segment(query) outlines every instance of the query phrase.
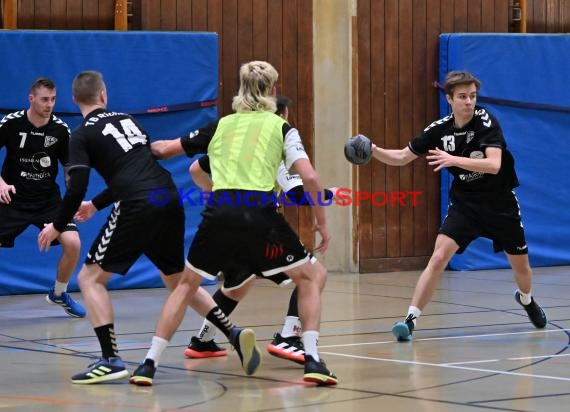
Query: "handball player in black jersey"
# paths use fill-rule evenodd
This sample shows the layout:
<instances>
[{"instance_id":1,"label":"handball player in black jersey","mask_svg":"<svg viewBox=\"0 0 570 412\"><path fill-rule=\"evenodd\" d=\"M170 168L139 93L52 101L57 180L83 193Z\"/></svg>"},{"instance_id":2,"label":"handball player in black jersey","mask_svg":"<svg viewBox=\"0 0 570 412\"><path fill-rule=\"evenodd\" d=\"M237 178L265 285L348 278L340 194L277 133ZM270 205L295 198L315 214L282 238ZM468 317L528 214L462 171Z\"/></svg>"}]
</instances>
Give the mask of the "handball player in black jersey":
<instances>
[{"instance_id":1,"label":"handball player in black jersey","mask_svg":"<svg viewBox=\"0 0 570 412\"><path fill-rule=\"evenodd\" d=\"M61 200L60 188L56 180L60 163L65 169L68 162L69 126L52 113L56 100L56 87L52 80L41 76L32 83L28 99L30 104L28 109L7 114L0 122L0 149L5 146L6 154L0 179L0 247L11 248L15 246L15 239L32 224L42 230L45 223L51 222L54 218ZM61 306L69 316L80 318L85 316L85 309L67 293L67 287L78 261L80 252L80 240L76 225L71 219L62 224L60 233L53 243L62 245L63 252L57 267L54 285L49 290L46 296L47 302Z\"/></svg>"},{"instance_id":2,"label":"handball player in black jersey","mask_svg":"<svg viewBox=\"0 0 570 412\"><path fill-rule=\"evenodd\" d=\"M102 177L108 188L93 199L93 204L99 209L105 205L114 204L112 211L93 243L78 276L79 285L88 310L89 317L101 346L102 357L88 367L87 371L73 376L71 382L79 384L92 384L124 378L129 375L122 360L119 356L114 328L114 317L111 300L106 285L113 273L124 275L143 253L163 273L166 286L172 291L183 277L186 288L177 289L173 295L187 306L197 292L202 278L198 275L192 276L184 264L184 210L179 201L178 192L169 172L158 164L151 152L149 138L140 124L131 115L107 110L107 90L100 72L86 71L75 76L72 88L74 101L78 106L85 120L73 131L70 143L69 170L69 186L57 215L52 223L45 226L38 239L40 250L48 249L51 241L57 237L78 209L86 193L91 168L95 169ZM217 307L209 294L203 290L194 306L228 336L232 333L240 344L241 333L249 334L249 329L237 329ZM179 311L177 319L172 313L165 313L153 342L156 351L163 352L173 334L163 333L164 329L173 330L171 323L179 324L186 311ZM151 385L156 365L145 365L151 373L142 374L136 384ZM248 361L256 343L249 341L240 347ZM250 366L244 361L244 368Z\"/></svg>"},{"instance_id":3,"label":"handball player in black jersey","mask_svg":"<svg viewBox=\"0 0 570 412\"><path fill-rule=\"evenodd\" d=\"M444 84L444 93L452 110L451 114L428 125L420 135L411 140L407 146L401 150L385 149L373 145L373 157L388 165L403 166L423 155L436 172L446 167L453 176L453 182L450 190L448 211L437 236L434 251L426 267L419 277L405 321L394 324L392 331L398 341L409 341L418 319L424 308L431 299L441 274L454 254L463 252L470 242L479 237L492 239L495 252L504 251L514 273L514 279L518 287L514 294L516 302L524 308L532 324L537 328L544 328L548 322L544 312L531 295L532 280L533 276L528 257L528 249L524 234L519 205L513 189L519 185L515 170L513 156L509 151L501 128L496 118L486 109L476 104L480 81L467 71L452 71L447 74Z\"/></svg>"}]
</instances>

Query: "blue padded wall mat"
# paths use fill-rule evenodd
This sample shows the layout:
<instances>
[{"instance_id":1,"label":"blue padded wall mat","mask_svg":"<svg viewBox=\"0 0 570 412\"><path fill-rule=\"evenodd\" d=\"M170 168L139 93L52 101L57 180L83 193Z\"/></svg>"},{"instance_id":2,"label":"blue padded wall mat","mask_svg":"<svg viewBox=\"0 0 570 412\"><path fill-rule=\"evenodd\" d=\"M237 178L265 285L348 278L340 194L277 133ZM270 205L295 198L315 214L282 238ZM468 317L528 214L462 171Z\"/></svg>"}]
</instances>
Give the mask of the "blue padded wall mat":
<instances>
[{"instance_id":1,"label":"blue padded wall mat","mask_svg":"<svg viewBox=\"0 0 570 412\"><path fill-rule=\"evenodd\" d=\"M440 69L439 82L443 83L444 75L451 70L468 70L481 80L482 85L477 102L496 115L502 127L508 146L515 158L517 172L521 186L515 190L520 204L529 250L531 266L553 266L570 264L570 190L567 184L567 177L570 166L570 94L568 88L570 73L567 68L570 57L570 36L545 34L442 34L440 38ZM494 255L490 239L480 238L471 244L462 255L454 255L448 268L455 270L468 270L508 268L508 262L503 252ZM447 210L448 192L452 177L445 171L442 175L441 195L442 219ZM445 98L441 92L440 105L440 115L447 115L450 110Z\"/></svg>"},{"instance_id":2,"label":"blue padded wall mat","mask_svg":"<svg viewBox=\"0 0 570 412\"><path fill-rule=\"evenodd\" d=\"M108 89L109 109L134 114L146 129L152 140L181 136L217 118L218 72L218 37L216 33L196 32L144 32L32 31L21 30L17 31L0 31L0 49L3 55L0 64L0 78L4 79L0 98L0 114L28 108L28 91L33 80L40 76L50 77L57 85L56 114L65 120L72 129L80 123L81 117L71 98L71 83L77 73L84 70L97 70L103 73ZM54 247L47 253L39 253L37 246L37 229L32 226L17 238L14 249L0 248L0 295L44 292L52 285L61 251L61 247ZM144 256L134 265L126 276L113 276L109 284L110 289L161 287L162 283L154 266ZM109 213L109 209L99 212L88 222L79 225L82 247L77 273L95 236ZM171 172L179 188L184 191L195 189L187 170L192 159L183 156L163 162L165 166ZM199 222L201 207L185 202L186 218L186 247L190 245ZM87 200L104 188L104 183L97 173L92 172ZM78 291L75 274L68 290ZM4 160L5 149L0 149L0 163ZM64 188L61 169L59 175L60 186ZM198 205L198 194L191 196Z\"/></svg>"}]
</instances>

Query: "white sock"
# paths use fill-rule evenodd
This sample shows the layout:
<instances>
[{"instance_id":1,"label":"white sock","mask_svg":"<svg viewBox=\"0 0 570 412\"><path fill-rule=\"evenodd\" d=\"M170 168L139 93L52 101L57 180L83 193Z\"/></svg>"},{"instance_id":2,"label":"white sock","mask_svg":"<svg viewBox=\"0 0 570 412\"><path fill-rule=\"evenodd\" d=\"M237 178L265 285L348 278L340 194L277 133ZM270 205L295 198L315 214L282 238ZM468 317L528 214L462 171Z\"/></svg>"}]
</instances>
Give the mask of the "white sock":
<instances>
[{"instance_id":1,"label":"white sock","mask_svg":"<svg viewBox=\"0 0 570 412\"><path fill-rule=\"evenodd\" d=\"M320 360L318 353L318 345L319 331L304 331L302 334L302 342L303 340L305 354L312 356L318 363Z\"/></svg>"},{"instance_id":2,"label":"white sock","mask_svg":"<svg viewBox=\"0 0 570 412\"><path fill-rule=\"evenodd\" d=\"M158 366L158 362L163 352L167 347L169 342L166 340L157 336L153 336L151 346L147 354L145 359L152 359L154 362L154 366L156 367Z\"/></svg>"},{"instance_id":3,"label":"white sock","mask_svg":"<svg viewBox=\"0 0 570 412\"><path fill-rule=\"evenodd\" d=\"M214 339L216 335L217 331L217 329L215 325L206 319L204 319L202 326L198 334L198 339L203 342L206 342Z\"/></svg>"},{"instance_id":4,"label":"white sock","mask_svg":"<svg viewBox=\"0 0 570 412\"><path fill-rule=\"evenodd\" d=\"M520 291L520 289L518 289L518 291L520 295L520 300L522 304L526 306L527 305L531 303L531 299L532 295L530 290L528 294L527 292L526 294Z\"/></svg>"},{"instance_id":5,"label":"white sock","mask_svg":"<svg viewBox=\"0 0 570 412\"><path fill-rule=\"evenodd\" d=\"M54 286L54 294L57 296L61 296L61 294L67 291L68 282L60 282L56 280Z\"/></svg>"},{"instance_id":6,"label":"white sock","mask_svg":"<svg viewBox=\"0 0 570 412\"><path fill-rule=\"evenodd\" d=\"M415 327L417 319L419 318L422 312L420 309L414 306L410 306L408 310L408 314L407 317L411 315L412 315L412 320Z\"/></svg>"},{"instance_id":7,"label":"white sock","mask_svg":"<svg viewBox=\"0 0 570 412\"><path fill-rule=\"evenodd\" d=\"M300 336L302 331L301 324L299 317L291 316L286 316L284 324L282 329L281 336L284 337Z\"/></svg>"}]
</instances>

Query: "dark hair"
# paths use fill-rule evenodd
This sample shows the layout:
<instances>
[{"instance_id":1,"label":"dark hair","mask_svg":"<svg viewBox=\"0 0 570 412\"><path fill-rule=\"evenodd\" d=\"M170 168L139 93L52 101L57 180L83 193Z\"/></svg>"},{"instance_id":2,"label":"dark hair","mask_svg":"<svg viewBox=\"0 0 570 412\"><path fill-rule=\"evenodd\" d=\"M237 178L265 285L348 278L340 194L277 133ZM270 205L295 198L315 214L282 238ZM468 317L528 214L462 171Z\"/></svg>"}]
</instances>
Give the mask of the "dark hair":
<instances>
[{"instance_id":1,"label":"dark hair","mask_svg":"<svg viewBox=\"0 0 570 412\"><path fill-rule=\"evenodd\" d=\"M42 87L44 87L50 90L54 90L56 87L53 81L46 77L39 77L33 82L30 88L30 94L34 94L36 90Z\"/></svg>"},{"instance_id":2,"label":"dark hair","mask_svg":"<svg viewBox=\"0 0 570 412\"><path fill-rule=\"evenodd\" d=\"M276 109L275 114L280 115L284 113L290 102L289 98L285 96L280 95L276 97L277 111Z\"/></svg>"},{"instance_id":3,"label":"dark hair","mask_svg":"<svg viewBox=\"0 0 570 412\"><path fill-rule=\"evenodd\" d=\"M450 71L446 76L444 82L444 91L446 95L453 96L453 92L456 86L461 85L466 85L475 84L477 92L480 88L481 84L479 80L474 76L470 73L466 71Z\"/></svg>"}]
</instances>

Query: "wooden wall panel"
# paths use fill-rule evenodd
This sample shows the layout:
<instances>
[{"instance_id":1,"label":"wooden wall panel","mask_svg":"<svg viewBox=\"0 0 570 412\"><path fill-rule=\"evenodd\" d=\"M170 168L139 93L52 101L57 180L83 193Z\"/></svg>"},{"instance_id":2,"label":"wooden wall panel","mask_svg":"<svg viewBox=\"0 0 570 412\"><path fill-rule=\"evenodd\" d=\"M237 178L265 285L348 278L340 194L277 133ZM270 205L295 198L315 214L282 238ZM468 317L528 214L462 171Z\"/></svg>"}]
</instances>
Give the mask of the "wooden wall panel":
<instances>
[{"instance_id":1,"label":"wooden wall panel","mask_svg":"<svg viewBox=\"0 0 570 412\"><path fill-rule=\"evenodd\" d=\"M38 1L35 3L34 22L34 28L46 30L50 29L50 17L51 13L50 6L50 1Z\"/></svg>"},{"instance_id":2,"label":"wooden wall panel","mask_svg":"<svg viewBox=\"0 0 570 412\"><path fill-rule=\"evenodd\" d=\"M35 23L34 19L35 13L35 0L18 0L18 28L23 29L35 29Z\"/></svg>"},{"instance_id":3,"label":"wooden wall panel","mask_svg":"<svg viewBox=\"0 0 570 412\"><path fill-rule=\"evenodd\" d=\"M175 31L178 29L177 24L177 8L178 0L160 0L160 21L159 26L161 31Z\"/></svg>"},{"instance_id":4,"label":"wooden wall panel","mask_svg":"<svg viewBox=\"0 0 570 412\"><path fill-rule=\"evenodd\" d=\"M412 82L411 98L412 102L411 120L409 123L408 138L425 126L427 99L426 94L422 92L431 79L425 70L419 70L415 68L428 66L428 51L426 34L429 30L428 13L429 6L426 1L415 5L413 18L414 22L412 44L412 70L411 74ZM411 250L403 249L403 256L423 256L427 254L426 247L431 239L428 235L427 214L427 207L425 193L416 198L421 203L416 206L407 203L406 208L408 215L412 213L409 219L413 223L411 231L413 237L410 243ZM427 174L430 172L425 161L419 159L412 163L412 183L403 190L412 191L420 187L425 189L427 182Z\"/></svg>"},{"instance_id":5,"label":"wooden wall panel","mask_svg":"<svg viewBox=\"0 0 570 412\"><path fill-rule=\"evenodd\" d=\"M439 117L438 106L439 91L433 87L433 81L438 79L438 56L439 34L454 32L508 32L510 25L509 2L501 0L369 0L358 2L358 107L357 130L370 135L378 146L399 150L414 136L420 133L426 125ZM386 167L378 162L358 169L359 190L410 191L421 191L416 207L360 207L358 212L360 272L369 272L420 269L425 265L432 251L440 220L439 191L439 178L422 158L404 167Z\"/></svg>"},{"instance_id":6,"label":"wooden wall panel","mask_svg":"<svg viewBox=\"0 0 570 412\"><path fill-rule=\"evenodd\" d=\"M264 59L268 60L268 38L271 34L268 24L268 9L266 0L252 0L252 38L253 56L266 56Z\"/></svg>"},{"instance_id":7,"label":"wooden wall panel","mask_svg":"<svg viewBox=\"0 0 570 412\"><path fill-rule=\"evenodd\" d=\"M527 32L534 33L566 33L570 32L570 2L567 0L527 0Z\"/></svg>"},{"instance_id":8,"label":"wooden wall panel","mask_svg":"<svg viewBox=\"0 0 570 412\"><path fill-rule=\"evenodd\" d=\"M208 31L208 17L209 9L214 9L221 8L221 4L212 3L212 7L208 7L208 0L191 0L191 11L192 15L191 20L191 24L190 28L178 28L178 30Z\"/></svg>"},{"instance_id":9,"label":"wooden wall panel","mask_svg":"<svg viewBox=\"0 0 570 412\"><path fill-rule=\"evenodd\" d=\"M398 33L399 45L398 62L399 68L398 73L399 79L398 83L399 107L400 128L398 138L398 147L404 147L408 142L410 137L414 132L412 126L411 115L413 111L413 31L419 29L412 24L421 14L415 14L411 0L403 0L398 3ZM397 210L399 214L399 229L400 234L394 246L398 251L396 256L413 256L414 237L415 227L412 207L397 205L392 203L392 198L387 206L389 210ZM413 190L413 163L399 169L400 177L393 192L405 192Z\"/></svg>"},{"instance_id":10,"label":"wooden wall panel","mask_svg":"<svg viewBox=\"0 0 570 412\"><path fill-rule=\"evenodd\" d=\"M19 29L62 30L68 29L103 30L112 30L114 27L114 0L18 0L18 16L17 23Z\"/></svg>"},{"instance_id":11,"label":"wooden wall panel","mask_svg":"<svg viewBox=\"0 0 570 412\"><path fill-rule=\"evenodd\" d=\"M372 96L384 96L383 53L374 56L381 60L375 67L378 73L373 73L371 63L373 56L373 44L384 45L384 31L377 28L384 26L383 7L379 12L373 9L377 3L371 0L359 0L357 6L357 15L356 19L357 29L357 60L354 68L357 72L356 76L355 95L353 99L357 104L356 117L353 122L354 133L359 132L369 136L373 135L371 125L372 110L378 107L379 114L384 115L384 98L377 98L374 105L372 104ZM369 258L375 255L372 248L373 230L373 224L377 224L374 228L384 232L375 238L385 239L385 221L376 222L372 220L378 220L381 213L372 213L370 204L366 203L361 207L354 209L355 221L353 238L358 239L358 259ZM375 168L384 167L377 162L373 162L360 168L354 167L352 187L361 190L371 191L372 172ZM372 24L371 19L367 18L372 14L375 16L377 24ZM383 133L377 137L382 140ZM376 181L383 183L383 178ZM381 253L386 253L384 248Z\"/></svg>"}]
</instances>

